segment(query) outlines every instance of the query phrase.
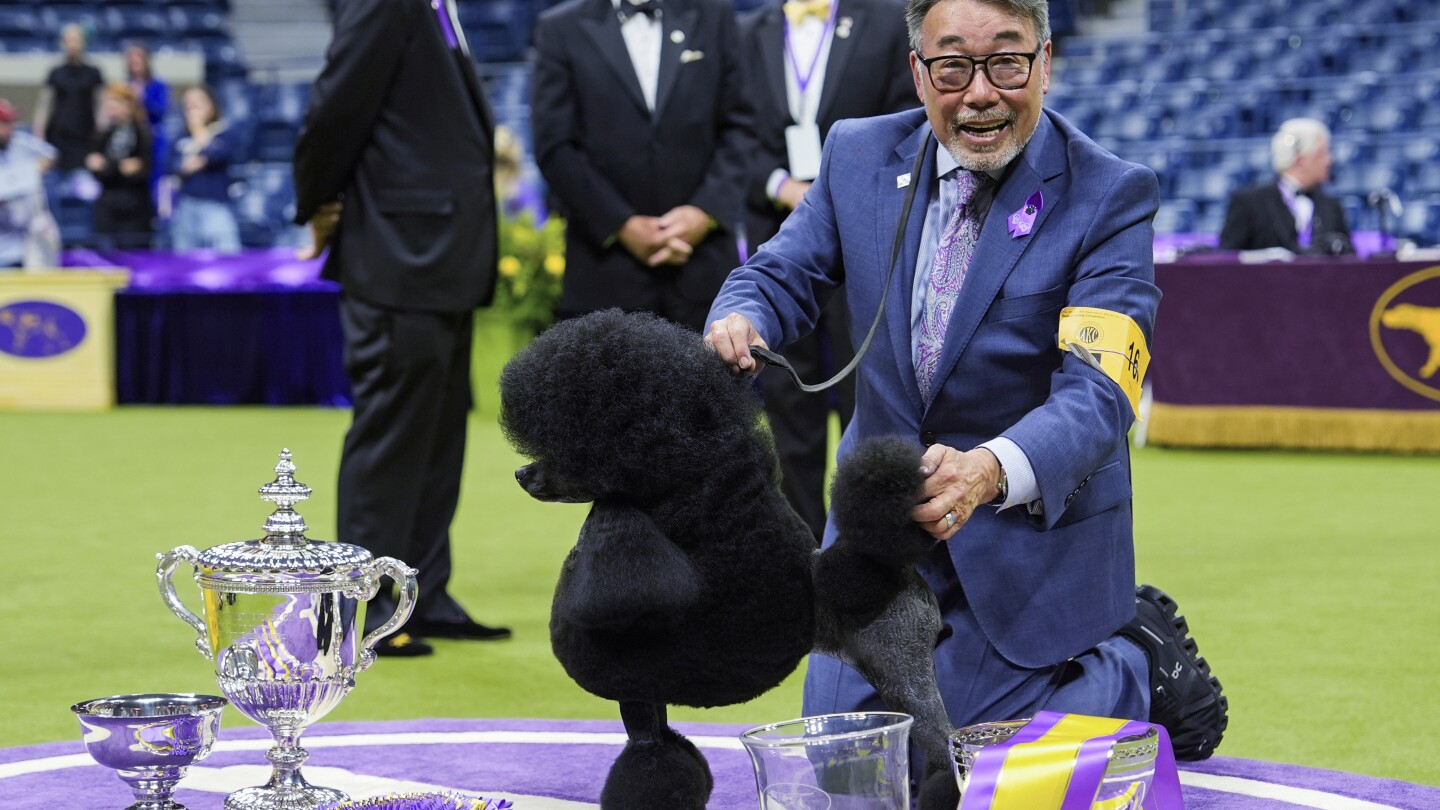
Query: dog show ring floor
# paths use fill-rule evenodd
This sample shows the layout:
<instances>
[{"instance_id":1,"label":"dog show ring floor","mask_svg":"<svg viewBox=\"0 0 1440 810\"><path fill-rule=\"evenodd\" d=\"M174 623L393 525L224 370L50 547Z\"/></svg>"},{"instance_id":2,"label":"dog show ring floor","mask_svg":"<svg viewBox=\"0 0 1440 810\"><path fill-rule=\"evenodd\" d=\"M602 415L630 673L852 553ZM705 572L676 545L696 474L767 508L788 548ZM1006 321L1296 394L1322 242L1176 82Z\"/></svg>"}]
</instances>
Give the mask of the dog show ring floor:
<instances>
[{"instance_id":1,"label":"dog show ring floor","mask_svg":"<svg viewBox=\"0 0 1440 810\"><path fill-rule=\"evenodd\" d=\"M540 720L423 720L374 723L327 723L309 728L301 742L311 755L302 771L310 783L343 789L354 798L409 792L452 790L466 795L510 799L517 810L566 810L596 807L606 771L625 743L619 722ZM1440 788L1313 768L1218 756L1201 763L1182 763L1180 776L1187 810L1433 810L1440 807ZM84 750L77 727L76 740L0 750L0 793L8 810L121 808L132 802L128 789L113 772L95 763ZM268 781L269 767L263 756L271 741L257 725L221 729L220 740L207 760L191 767L174 798L191 810L220 810L226 793ZM742 810L758 806L752 765L738 739L744 726L680 723L673 726L692 740L707 757L716 782L708 808Z\"/></svg>"}]
</instances>

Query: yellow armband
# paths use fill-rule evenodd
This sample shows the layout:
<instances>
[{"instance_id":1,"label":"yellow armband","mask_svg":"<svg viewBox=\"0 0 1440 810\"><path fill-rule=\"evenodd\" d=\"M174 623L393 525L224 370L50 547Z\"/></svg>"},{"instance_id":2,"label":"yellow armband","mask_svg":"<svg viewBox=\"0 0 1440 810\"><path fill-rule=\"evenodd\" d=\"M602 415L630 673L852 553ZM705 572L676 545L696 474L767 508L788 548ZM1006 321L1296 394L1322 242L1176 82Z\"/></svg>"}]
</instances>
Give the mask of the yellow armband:
<instances>
[{"instance_id":1,"label":"yellow armband","mask_svg":"<svg viewBox=\"0 0 1440 810\"><path fill-rule=\"evenodd\" d=\"M1143 378L1150 362L1150 356L1144 335L1137 323L1125 314L1108 310L1085 307L1067 307L1061 311L1058 332L1058 347L1063 351L1070 351L1085 360L1119 385L1125 393L1138 419Z\"/></svg>"}]
</instances>

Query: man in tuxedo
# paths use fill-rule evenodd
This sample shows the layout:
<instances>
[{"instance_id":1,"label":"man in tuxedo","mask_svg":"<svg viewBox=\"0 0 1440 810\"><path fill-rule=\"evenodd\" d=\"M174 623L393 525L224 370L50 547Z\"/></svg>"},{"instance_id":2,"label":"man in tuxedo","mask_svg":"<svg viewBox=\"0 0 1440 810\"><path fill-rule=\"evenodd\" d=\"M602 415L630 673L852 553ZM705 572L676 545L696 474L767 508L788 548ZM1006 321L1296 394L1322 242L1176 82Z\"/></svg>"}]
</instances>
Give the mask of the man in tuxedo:
<instances>
[{"instance_id":1,"label":"man in tuxedo","mask_svg":"<svg viewBox=\"0 0 1440 810\"><path fill-rule=\"evenodd\" d=\"M901 0L776 0L740 20L749 95L755 105L757 147L750 162L746 194L746 238L755 247L771 238L808 189L818 167L822 141L836 120L881 115L917 106L906 60L908 49ZM783 491L819 539L825 524L824 492L831 396L844 428L854 408L854 380L845 378L828 394L806 394L788 383L784 375L773 369L763 373L765 406L781 464ZM789 347L786 357L807 380L830 376L852 358L842 296L832 296L812 333Z\"/></svg>"},{"instance_id":2,"label":"man in tuxedo","mask_svg":"<svg viewBox=\"0 0 1440 810\"><path fill-rule=\"evenodd\" d=\"M911 516L939 542L919 567L938 597L945 623L935 650L936 673L953 723L1023 717L1042 709L1157 721L1169 729L1180 758L1208 757L1226 726L1226 702L1169 598L1153 587L1135 588L1128 426L1134 420L1159 293L1153 281L1152 220L1160 199L1155 173L1109 154L1042 103L1049 86L1050 36L1045 0L908 0L911 76L924 110L838 123L829 132L816 181L776 236L730 276L713 307L706 341L731 368L746 373L758 367L751 345L787 347L813 328L821 305L843 281L852 336L881 323L857 373L855 414L839 445L842 459L866 436L911 436L923 450L924 497ZM876 694L855 671L828 657L812 656L805 680L805 715L879 707ZM901 214L912 191L914 217Z\"/></svg>"},{"instance_id":3,"label":"man in tuxedo","mask_svg":"<svg viewBox=\"0 0 1440 810\"><path fill-rule=\"evenodd\" d=\"M329 243L323 274L341 284L341 318L345 336L345 362L354 395L353 421L344 441L339 474L338 519L339 538L418 568L419 599L404 632L390 637L376 650L386 656L424 655L432 651L422 636L488 640L509 637L510 630L475 623L447 591L451 571L450 526L459 498L468 412L471 406L470 364L473 310L490 302L496 278L498 236L493 181L493 118L451 8L441 0L344 0L336 5L335 30L322 71L316 79L294 161L298 224L312 223L317 253ZM388 584L367 609L365 630L372 630L392 615L396 600Z\"/></svg>"},{"instance_id":4,"label":"man in tuxedo","mask_svg":"<svg viewBox=\"0 0 1440 810\"><path fill-rule=\"evenodd\" d=\"M741 212L745 164L753 145L751 108L745 96L734 10L729 0L570 0L541 13L535 31L537 58L533 80L532 126L537 164L567 220L566 273L556 315L570 317L609 307L649 311L701 331L708 307L727 272L737 264L737 220Z\"/></svg>"},{"instance_id":5,"label":"man in tuxedo","mask_svg":"<svg viewBox=\"0 0 1440 810\"><path fill-rule=\"evenodd\" d=\"M1274 180L1234 192L1229 199L1219 246L1225 250L1247 250L1282 247L1294 252L1326 255L1353 254L1354 249L1343 209L1338 200L1320 191L1320 186L1329 179L1332 162L1329 130L1321 121L1297 117L1283 123L1273 138L1271 146L1272 164L1277 174Z\"/></svg>"}]
</instances>

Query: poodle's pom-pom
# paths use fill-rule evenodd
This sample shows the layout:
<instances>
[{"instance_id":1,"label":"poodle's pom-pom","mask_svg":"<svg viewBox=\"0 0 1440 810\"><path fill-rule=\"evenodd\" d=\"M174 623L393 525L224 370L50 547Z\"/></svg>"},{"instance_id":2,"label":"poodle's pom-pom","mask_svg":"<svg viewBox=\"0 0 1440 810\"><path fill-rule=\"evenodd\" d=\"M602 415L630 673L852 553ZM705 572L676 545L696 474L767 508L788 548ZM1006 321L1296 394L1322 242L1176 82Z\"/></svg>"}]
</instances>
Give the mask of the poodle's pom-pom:
<instances>
[{"instance_id":1,"label":"poodle's pom-pom","mask_svg":"<svg viewBox=\"0 0 1440 810\"><path fill-rule=\"evenodd\" d=\"M837 544L822 552L815 561L813 574L817 601L828 606L838 613L847 615L872 614L885 607L903 587L904 581L897 570L882 564L872 558Z\"/></svg>"},{"instance_id":2,"label":"poodle's pom-pom","mask_svg":"<svg viewBox=\"0 0 1440 810\"><path fill-rule=\"evenodd\" d=\"M600 797L601 810L704 810L713 786L713 778L705 760L691 741L668 729L659 741L629 742L611 767Z\"/></svg>"},{"instance_id":3,"label":"poodle's pom-pom","mask_svg":"<svg viewBox=\"0 0 1440 810\"><path fill-rule=\"evenodd\" d=\"M959 805L961 798L955 776L949 768L936 768L927 768L927 772L920 785L918 807L922 810L953 810Z\"/></svg>"},{"instance_id":4,"label":"poodle's pom-pom","mask_svg":"<svg viewBox=\"0 0 1440 810\"><path fill-rule=\"evenodd\" d=\"M935 542L911 518L911 509L922 500L923 477L920 471L921 450L913 443L897 437L875 437L862 442L839 466L831 491L832 515L839 534L836 543L889 567L900 569L917 562Z\"/></svg>"}]
</instances>

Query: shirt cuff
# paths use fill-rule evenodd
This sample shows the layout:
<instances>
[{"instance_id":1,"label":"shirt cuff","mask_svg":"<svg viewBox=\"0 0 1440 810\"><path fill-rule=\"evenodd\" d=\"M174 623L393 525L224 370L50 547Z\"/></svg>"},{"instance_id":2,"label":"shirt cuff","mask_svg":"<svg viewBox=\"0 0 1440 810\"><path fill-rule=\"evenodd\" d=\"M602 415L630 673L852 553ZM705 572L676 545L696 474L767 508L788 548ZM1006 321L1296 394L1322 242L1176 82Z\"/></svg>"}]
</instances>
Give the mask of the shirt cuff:
<instances>
[{"instance_id":1,"label":"shirt cuff","mask_svg":"<svg viewBox=\"0 0 1440 810\"><path fill-rule=\"evenodd\" d=\"M780 189L785 180L789 179L790 175L784 168L776 168L770 175L765 186L767 197L773 202L778 202Z\"/></svg>"},{"instance_id":2,"label":"shirt cuff","mask_svg":"<svg viewBox=\"0 0 1440 810\"><path fill-rule=\"evenodd\" d=\"M1011 440L1002 436L978 445L993 453L1000 463L1006 477L1008 491L1006 501L998 506L998 510L1029 503L1038 499L1040 494L1032 465L1023 450Z\"/></svg>"}]
</instances>

